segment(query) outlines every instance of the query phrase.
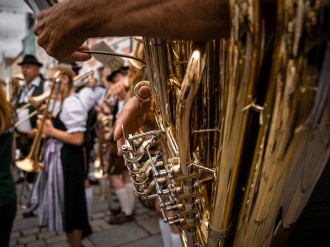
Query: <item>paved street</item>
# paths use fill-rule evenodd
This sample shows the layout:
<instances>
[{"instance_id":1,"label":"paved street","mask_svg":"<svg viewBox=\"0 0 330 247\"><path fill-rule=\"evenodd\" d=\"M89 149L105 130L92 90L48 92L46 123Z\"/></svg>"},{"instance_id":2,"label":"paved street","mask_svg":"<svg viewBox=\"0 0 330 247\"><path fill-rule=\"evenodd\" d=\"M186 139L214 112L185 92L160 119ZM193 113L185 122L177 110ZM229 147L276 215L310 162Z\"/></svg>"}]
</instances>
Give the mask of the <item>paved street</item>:
<instances>
[{"instance_id":1,"label":"paved street","mask_svg":"<svg viewBox=\"0 0 330 247\"><path fill-rule=\"evenodd\" d=\"M94 198L90 223L94 233L83 241L83 245L87 247L149 247L153 246L161 247L163 246L158 224L158 218L155 210L143 206L139 200L136 200L135 219L136 220L119 225L110 225L107 223L110 217L108 200L109 194L107 181L104 179L100 185L93 185ZM61 247L68 246L64 232L51 232L38 226L38 221L36 217L28 218L23 218L23 211L19 206L11 236L10 246L29 247L40 247L44 246ZM23 202L27 200L28 191L26 190L22 197ZM114 207L117 202L112 196L110 201ZM21 185L17 185L18 195Z\"/></svg>"}]
</instances>

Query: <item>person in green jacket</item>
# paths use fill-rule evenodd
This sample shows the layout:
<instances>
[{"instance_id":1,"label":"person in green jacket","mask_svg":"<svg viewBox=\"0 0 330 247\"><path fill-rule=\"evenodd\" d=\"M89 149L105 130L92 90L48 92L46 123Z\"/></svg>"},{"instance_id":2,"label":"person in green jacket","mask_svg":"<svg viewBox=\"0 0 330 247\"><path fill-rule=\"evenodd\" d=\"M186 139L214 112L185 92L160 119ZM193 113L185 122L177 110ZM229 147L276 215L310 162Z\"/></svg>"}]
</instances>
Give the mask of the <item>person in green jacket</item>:
<instances>
[{"instance_id":1,"label":"person in green jacket","mask_svg":"<svg viewBox=\"0 0 330 247\"><path fill-rule=\"evenodd\" d=\"M14 133L12 126L10 105L7 101L2 87L0 87L0 161L1 159L0 166L0 246L7 247L9 246L10 235L17 209L17 197L14 183L10 168L11 163L12 165L13 157L14 143L13 139Z\"/></svg>"}]
</instances>

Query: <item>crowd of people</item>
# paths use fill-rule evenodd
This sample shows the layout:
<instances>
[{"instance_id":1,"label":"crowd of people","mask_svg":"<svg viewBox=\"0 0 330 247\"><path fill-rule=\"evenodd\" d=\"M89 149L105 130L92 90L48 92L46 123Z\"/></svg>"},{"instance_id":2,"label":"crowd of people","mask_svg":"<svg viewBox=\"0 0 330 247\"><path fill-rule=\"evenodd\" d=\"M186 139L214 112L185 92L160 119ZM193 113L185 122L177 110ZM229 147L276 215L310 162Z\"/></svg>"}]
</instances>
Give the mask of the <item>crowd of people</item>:
<instances>
[{"instance_id":1,"label":"crowd of people","mask_svg":"<svg viewBox=\"0 0 330 247\"><path fill-rule=\"evenodd\" d=\"M224 35L228 33L229 27L229 14L227 1L219 1L219 3L194 1L180 1L178 8L172 8L179 3L175 1L161 2L157 4L149 3L145 1L121 3L114 1L98 1L97 6L93 3L80 0L63 1L49 9L41 12L38 17L35 33L38 37L38 44L44 47L48 54L61 61L84 61L91 58L92 55L82 52L90 48L82 45L88 37L103 37L127 35L151 35L200 40L212 38L216 35ZM86 172L83 168L84 133L86 129L88 110L84 105L84 100L79 93L75 93L72 86L72 75L66 70L59 67L55 69L62 71L61 77L64 82L59 91L60 108L56 117L43 123L43 135L47 137L44 150L44 171L38 174L29 175L29 183L36 181L31 199L32 209L25 216L37 215L43 224L47 225L51 229L62 229L68 233L68 240L71 246L81 246L81 238L89 234L87 211L87 207L80 207L82 217L77 218L75 203L86 202L86 197L83 190ZM110 219L110 223L118 223L134 219L134 205L133 190L122 157L118 156L116 142L120 135L118 131L108 136L111 148L110 161L116 163L109 175L110 183L119 199L121 206L119 213ZM23 93L19 95L20 99L17 104L24 104L28 102L28 96L34 96L42 94L46 90L42 86L48 86L38 70L42 64L35 58L27 55L21 63L22 68L29 65L34 74L23 71L24 79ZM118 74L125 81L125 72L110 76L110 81L119 85L113 90L118 96L112 95L113 108L118 113L127 99L124 93L127 89L127 85L116 82ZM37 185L50 183L50 178L46 171L53 171L59 181L55 194L51 193L51 199L57 207L48 208L44 203L46 190L55 191L49 186L39 186ZM37 129L38 121L29 119L30 125L24 130L20 130L19 134L25 137L27 143L18 146L30 146ZM142 108L142 114L148 112L151 103L140 104L135 98L126 105L132 107L134 114L139 114L133 107ZM108 16L109 13L121 16L128 9L132 10L129 18L118 18L124 22L115 24L117 18ZM95 101L102 101L102 95L94 80L92 88L95 95ZM79 190L77 201L68 200L67 193L73 189ZM177 22L191 23L190 28L185 28L187 32L183 33L180 25L176 25ZM79 174L75 181L66 182L71 171ZM154 16L158 17L157 24L164 23L165 30L157 25L148 25L155 22ZM45 215L51 211L57 212L55 220ZM140 95L150 96L150 91L146 89L141 89ZM127 110L121 114L121 123L126 122ZM71 157L75 156L72 167L67 165ZM62 9L67 9L71 16L64 16ZM64 28L59 23L74 23L77 25L68 25ZM194 16L195 23L185 22ZM164 15L170 9L175 15ZM55 149L60 150L55 156L51 151ZM52 34L57 34L50 39L44 37ZM82 27L69 30L73 26L78 27L82 23ZM21 154L26 155L29 150L23 150ZM107 22L103 21L112 19L115 23ZM122 146L118 145L119 153L120 155ZM99 118L105 113L99 111ZM172 246L181 246L179 242ZM117 9L110 12L106 9ZM115 121L117 114L115 113L113 121ZM97 109L104 109L102 105ZM68 152L75 153L68 156ZM46 13L51 10L53 14ZM24 139L17 136L20 141ZM128 6L124 10L123 6ZM68 17L68 22L64 19ZM80 17L84 21L79 21ZM66 218L64 223L64 213ZM179 10L183 7L184 11ZM137 126L132 129L141 127Z\"/></svg>"},{"instance_id":2,"label":"crowd of people","mask_svg":"<svg viewBox=\"0 0 330 247\"><path fill-rule=\"evenodd\" d=\"M7 102L3 90L1 90L2 112L7 119L3 118L1 133L1 139L11 145L6 145L6 149L0 150L7 154L5 170L7 190L8 204L0 214L8 223L2 225L6 230L1 233L3 246L7 246L17 206L25 206L24 218L37 217L41 226L53 231L65 231L67 235L67 240L70 246L81 246L82 239L91 234L91 228L89 224L93 197L93 192L90 182L94 182L98 178L92 176L101 169L108 179L112 193L117 197L120 206L116 208L110 208L111 214L109 224L121 224L135 219L134 212L136 196L124 159L118 155L117 144L114 138L114 128L117 116L126 102L132 95L130 83L129 65L115 68L99 82L94 76L90 76L78 82L80 68L77 63L68 63L62 62L51 68L44 77L40 72L42 65L34 55L26 54L20 64L24 81L14 97L14 107ZM37 153L42 166L40 171L38 166L27 173L24 168L18 170L17 181L12 180L10 165L28 158L31 146L36 138L42 140L38 145ZM28 202L17 202L16 190L14 184L19 184L27 181L30 195ZM31 103L35 97L40 97L46 95L38 106ZM92 167L96 159L102 159L103 167ZM42 110L41 106L46 106L47 112ZM2 215L2 212L10 212L10 214ZM21 122L14 128L15 122ZM101 154L96 150L103 149ZM35 112L40 113L38 118ZM176 246L180 246L180 241Z\"/></svg>"}]
</instances>

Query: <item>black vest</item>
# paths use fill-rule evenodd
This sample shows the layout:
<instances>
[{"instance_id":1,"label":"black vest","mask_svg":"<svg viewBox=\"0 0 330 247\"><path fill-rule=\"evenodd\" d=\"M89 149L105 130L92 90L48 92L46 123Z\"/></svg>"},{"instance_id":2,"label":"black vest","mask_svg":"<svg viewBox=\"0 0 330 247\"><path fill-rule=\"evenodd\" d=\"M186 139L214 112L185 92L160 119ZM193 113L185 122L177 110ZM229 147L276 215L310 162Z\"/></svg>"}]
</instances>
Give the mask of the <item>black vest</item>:
<instances>
[{"instance_id":1,"label":"black vest","mask_svg":"<svg viewBox=\"0 0 330 247\"><path fill-rule=\"evenodd\" d=\"M42 94L43 92L44 94L44 86L45 80L41 77L40 76L41 80L38 87L34 87L31 97L34 97ZM18 102L21 97L23 90L24 89L20 88L17 99L16 108L18 108L24 105L25 104L19 104ZM30 118L30 120L32 128L34 128L36 127L37 115L37 114ZM31 105L28 109L29 109L29 114L36 110L36 108L35 107Z\"/></svg>"}]
</instances>

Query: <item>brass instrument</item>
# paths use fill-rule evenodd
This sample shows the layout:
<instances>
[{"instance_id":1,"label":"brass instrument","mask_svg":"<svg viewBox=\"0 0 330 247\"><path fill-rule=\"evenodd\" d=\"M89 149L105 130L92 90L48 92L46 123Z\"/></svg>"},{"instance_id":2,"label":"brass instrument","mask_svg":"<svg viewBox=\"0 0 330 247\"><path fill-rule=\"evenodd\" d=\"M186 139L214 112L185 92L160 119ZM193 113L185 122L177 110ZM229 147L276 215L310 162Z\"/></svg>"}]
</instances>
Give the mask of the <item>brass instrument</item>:
<instances>
[{"instance_id":1,"label":"brass instrument","mask_svg":"<svg viewBox=\"0 0 330 247\"><path fill-rule=\"evenodd\" d=\"M105 135L109 134L112 130L113 124L113 117L112 112L113 108L114 100L111 96L110 90L108 90L108 91L105 95L103 101L103 103L109 107L110 112L106 113L104 113L104 115L100 121L98 121L98 147L97 156L93 164L93 167L98 169L94 176L99 179L107 176L108 166L110 164L105 164L104 160L104 156L107 155L105 151L108 150L109 144L109 142L105 140Z\"/></svg>"},{"instance_id":2,"label":"brass instrument","mask_svg":"<svg viewBox=\"0 0 330 247\"><path fill-rule=\"evenodd\" d=\"M55 86L59 87L60 81L60 77L61 73L60 72L56 72L55 77L55 82L52 87L49 95L47 100L45 108L43 110L43 114L41 122L39 126L38 127L36 135L34 138L30 151L26 158L23 159L16 162L16 166L20 169L27 172L39 172L43 170L43 166L39 161L39 153L41 137L43 126L48 116L49 112L49 106L51 99L52 96L54 92Z\"/></svg>"},{"instance_id":3,"label":"brass instrument","mask_svg":"<svg viewBox=\"0 0 330 247\"><path fill-rule=\"evenodd\" d=\"M25 118L21 119L14 124L15 128L22 124L22 123L26 121L37 114L44 109L45 109L46 105L44 104L43 103L50 97L51 91L47 91L42 94L34 97L29 97L29 103L27 103L16 111L16 114L20 113L23 109L24 110L32 105L33 106L37 109L32 112L27 116Z\"/></svg>"},{"instance_id":4,"label":"brass instrument","mask_svg":"<svg viewBox=\"0 0 330 247\"><path fill-rule=\"evenodd\" d=\"M44 105L46 104L42 105L36 110L32 112L27 116L20 120L15 123L14 125L15 129L17 127L32 117L38 114L38 113L46 108L46 105Z\"/></svg>"},{"instance_id":5,"label":"brass instrument","mask_svg":"<svg viewBox=\"0 0 330 247\"><path fill-rule=\"evenodd\" d=\"M16 122L14 126L17 127L29 119L37 114L44 109L45 109L46 105L45 104L43 105L44 102L49 99L52 100L52 96L50 98L51 90L49 90L40 95L32 97L29 97L29 102L27 103L23 106L18 109L17 108L16 114L20 113L23 110L31 106L32 106L38 109L34 111L24 118ZM84 86L84 85L88 83L88 78L89 80L92 76L93 78L94 71L90 70L84 74L77 76L73 78L73 82L74 86L77 90Z\"/></svg>"},{"instance_id":6,"label":"brass instrument","mask_svg":"<svg viewBox=\"0 0 330 247\"><path fill-rule=\"evenodd\" d=\"M137 69L140 70L144 70L146 67L146 65L140 61L145 59L144 56L144 50L143 41L142 37L134 37L135 43L133 50L132 57L133 55L134 59L130 58L129 60L132 65ZM139 58L139 60L135 59L138 58Z\"/></svg>"},{"instance_id":7,"label":"brass instrument","mask_svg":"<svg viewBox=\"0 0 330 247\"><path fill-rule=\"evenodd\" d=\"M17 114L31 106L37 108L47 99L48 99L51 92L50 90L49 90L40 95L32 97L29 97L29 102L24 105L18 109L16 110Z\"/></svg>"},{"instance_id":8,"label":"brass instrument","mask_svg":"<svg viewBox=\"0 0 330 247\"><path fill-rule=\"evenodd\" d=\"M6 96L7 101L13 106L17 96L19 88L20 87L22 86L24 79L22 74L16 74L10 78L7 78L5 82L4 83L4 89Z\"/></svg>"},{"instance_id":9,"label":"brass instrument","mask_svg":"<svg viewBox=\"0 0 330 247\"><path fill-rule=\"evenodd\" d=\"M111 115L105 115L102 119L102 120L98 122L98 149L97 156L93 164L93 167L98 169L96 173L93 175L98 179L103 178L107 176L108 164L104 160L105 152L108 148L108 142L106 142L105 138L105 134L110 132L112 128L112 120L113 116Z\"/></svg>"},{"instance_id":10,"label":"brass instrument","mask_svg":"<svg viewBox=\"0 0 330 247\"><path fill-rule=\"evenodd\" d=\"M144 59L144 50L143 41L141 37L134 37L135 42L133 50L132 55L133 58L130 58L129 61L132 65L129 69L129 76L128 81L129 85L136 85L139 81L147 79L146 78L146 74L145 70L146 66L145 63L142 63L141 60L143 61Z\"/></svg>"},{"instance_id":11,"label":"brass instrument","mask_svg":"<svg viewBox=\"0 0 330 247\"><path fill-rule=\"evenodd\" d=\"M75 76L73 79L73 84L74 86L77 90L87 84L89 79L93 77L94 73L94 71L93 70L89 70L84 74Z\"/></svg>"},{"instance_id":12,"label":"brass instrument","mask_svg":"<svg viewBox=\"0 0 330 247\"><path fill-rule=\"evenodd\" d=\"M232 0L230 4L233 24L229 40L212 40L206 43L206 48L192 49L194 43L177 40L164 40L153 38L143 38L148 77L155 106L155 116L159 129L141 134L129 135L125 140L123 152L137 195L149 199L158 198L165 222L179 226L183 246L275 246L279 228L289 229L297 220L307 202L318 179L330 155L329 135L329 84L330 47L327 42L329 9L324 0L315 5L310 1L277 1L276 31L269 36L266 32L267 24L263 18L260 1ZM160 141L162 148L153 156L149 150ZM143 144L137 146L135 140L144 138ZM149 158L147 162L141 162L145 152Z\"/></svg>"}]
</instances>

